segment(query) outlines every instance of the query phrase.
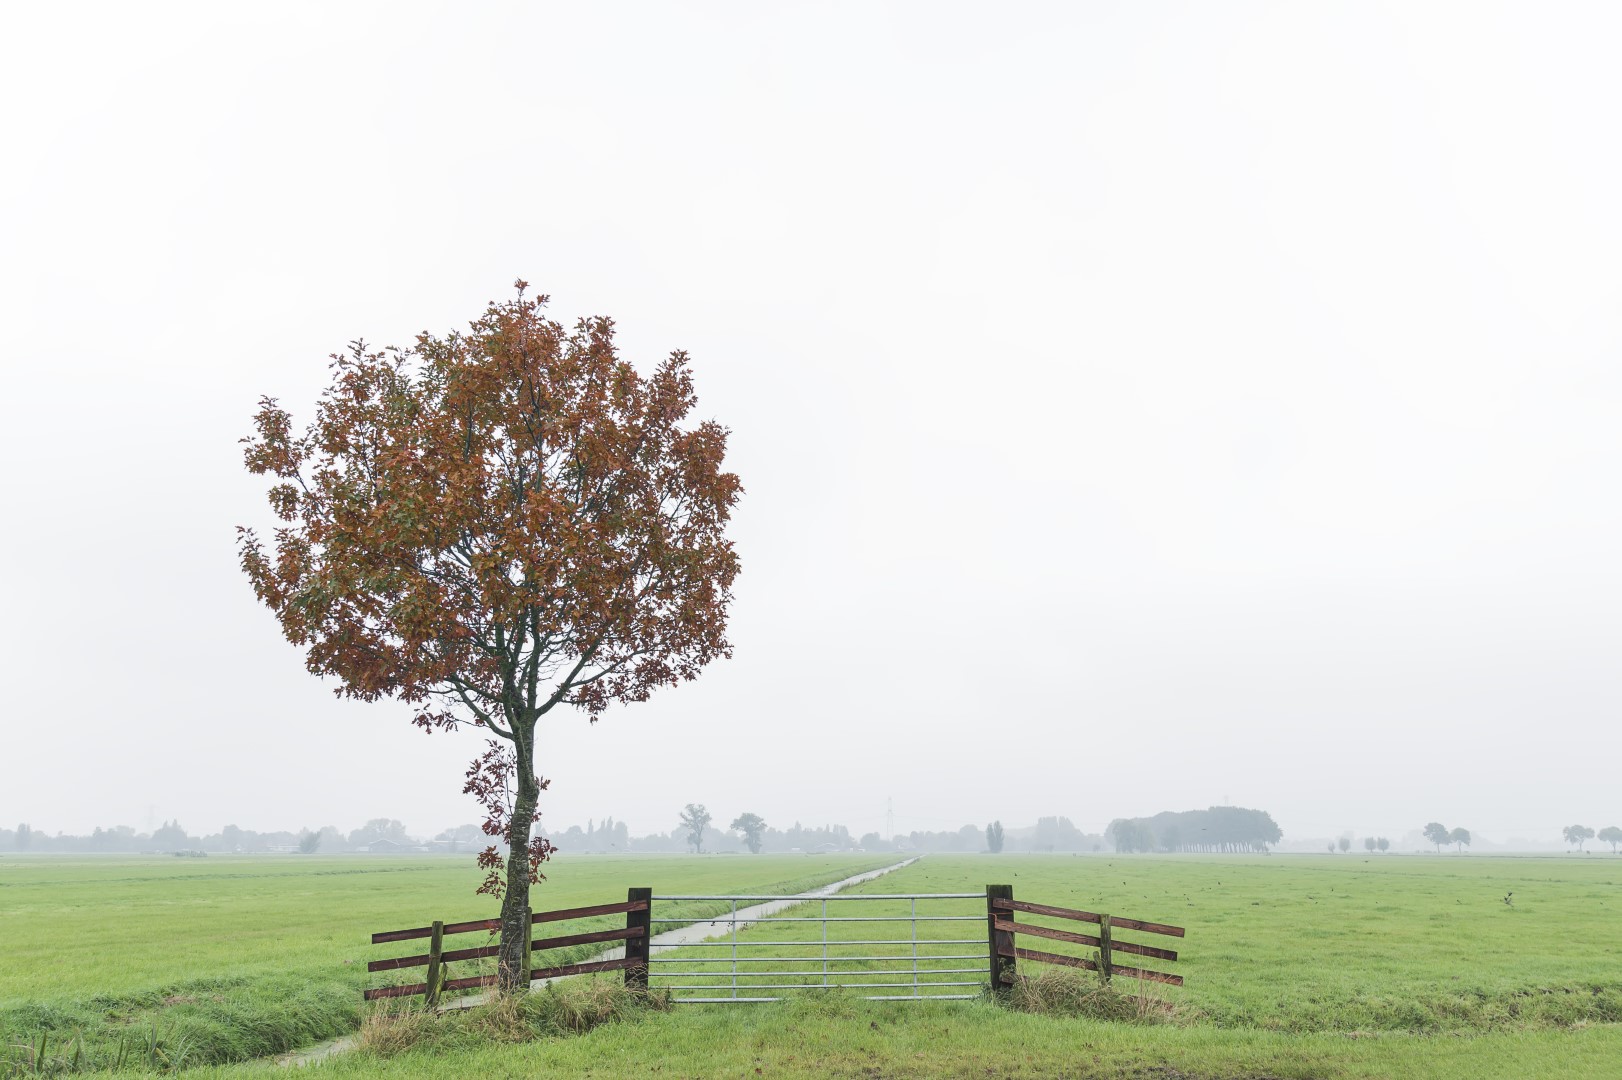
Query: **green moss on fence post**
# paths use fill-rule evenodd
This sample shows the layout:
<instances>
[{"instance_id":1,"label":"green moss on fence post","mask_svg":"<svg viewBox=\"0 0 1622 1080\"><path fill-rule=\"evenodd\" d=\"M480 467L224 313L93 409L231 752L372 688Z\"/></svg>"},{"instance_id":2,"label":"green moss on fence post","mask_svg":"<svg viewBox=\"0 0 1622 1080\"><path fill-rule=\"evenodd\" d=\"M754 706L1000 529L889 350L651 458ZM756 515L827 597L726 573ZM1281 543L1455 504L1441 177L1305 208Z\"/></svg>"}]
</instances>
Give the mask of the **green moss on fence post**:
<instances>
[{"instance_id":1,"label":"green moss on fence post","mask_svg":"<svg viewBox=\"0 0 1622 1080\"><path fill-rule=\"evenodd\" d=\"M436 1007L439 1001L441 983L444 981L442 977L442 961L444 930L444 922L436 919L432 925L429 949L429 956L426 980L425 1001L430 1008Z\"/></svg>"}]
</instances>

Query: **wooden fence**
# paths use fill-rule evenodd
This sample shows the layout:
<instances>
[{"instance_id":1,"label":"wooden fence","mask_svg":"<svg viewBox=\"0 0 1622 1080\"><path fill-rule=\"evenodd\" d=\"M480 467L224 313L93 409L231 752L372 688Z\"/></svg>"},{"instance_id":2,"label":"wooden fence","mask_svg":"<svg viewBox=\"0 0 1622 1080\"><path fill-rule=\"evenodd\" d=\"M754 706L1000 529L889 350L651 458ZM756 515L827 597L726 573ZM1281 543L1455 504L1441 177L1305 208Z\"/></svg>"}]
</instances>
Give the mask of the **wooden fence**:
<instances>
[{"instance_id":1,"label":"wooden fence","mask_svg":"<svg viewBox=\"0 0 1622 1080\"><path fill-rule=\"evenodd\" d=\"M1015 981L1018 959L1099 971L1106 980L1118 975L1181 986L1184 978L1169 973L1115 963L1117 953L1174 963L1179 956L1172 950L1119 939L1115 933L1124 930L1183 938L1183 927L1016 900L1011 885L986 886L987 935L991 984L998 991ZM562 922L624 913L625 927L557 935L530 940L523 958L524 982L587 973L624 970L626 985L647 988L650 949L652 889L631 888L625 902L571 908L527 915L530 925ZM372 935L372 944L428 939L428 952L369 962L368 972L427 968L424 981L366 989L365 1000L423 995L432 1006L443 992L494 985L498 977L492 973L449 979L448 964L496 957L500 950L496 944L445 950L445 937L459 934L500 932L500 919L487 919L389 931ZM588 944L624 941L624 957L536 968L531 954ZM1019 947L1016 942L1018 934L1093 948L1096 959ZM1017 913L1096 925L1096 935L1017 921Z\"/></svg>"},{"instance_id":2,"label":"wooden fence","mask_svg":"<svg viewBox=\"0 0 1622 1080\"><path fill-rule=\"evenodd\" d=\"M1011 885L991 885L987 887L987 914L991 969L994 988L1014 982L1017 959L1097 970L1108 980L1115 974L1182 986L1182 976L1114 963L1114 955L1120 953L1172 962L1177 960L1176 951L1117 939L1114 933L1119 930L1137 931L1181 938L1186 933L1182 927L1015 900ZM1016 934L1096 948L1097 960L1019 947L1016 943ZM1017 912L1097 925L1097 935L1086 934L1015 921Z\"/></svg>"},{"instance_id":3,"label":"wooden fence","mask_svg":"<svg viewBox=\"0 0 1622 1080\"><path fill-rule=\"evenodd\" d=\"M529 941L523 960L524 981L623 969L627 985L646 987L651 909L651 888L631 888L625 902L580 907L528 914L530 925L560 922L625 913L625 927L550 936ZM496 933L501 929L499 918L453 923L435 922L430 926L372 934L372 944L428 939L427 953L369 962L368 972L388 971L427 967L424 982L371 988L363 992L366 1000L423 995L434 1005L442 992L495 985L495 973L453 979L446 976L448 964L498 956L498 944L446 950L443 941L448 936L473 932ZM586 944L625 941L625 956L614 959L536 968L532 962L532 953Z\"/></svg>"}]
</instances>

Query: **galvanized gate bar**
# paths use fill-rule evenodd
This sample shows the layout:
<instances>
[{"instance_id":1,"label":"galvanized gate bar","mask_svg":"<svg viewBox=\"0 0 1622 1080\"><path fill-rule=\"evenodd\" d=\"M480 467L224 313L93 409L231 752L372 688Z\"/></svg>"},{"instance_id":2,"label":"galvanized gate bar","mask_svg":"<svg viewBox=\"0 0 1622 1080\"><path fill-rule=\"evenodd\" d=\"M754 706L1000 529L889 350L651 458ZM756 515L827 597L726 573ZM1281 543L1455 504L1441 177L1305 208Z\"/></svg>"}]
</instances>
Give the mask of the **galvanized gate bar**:
<instances>
[{"instance_id":1,"label":"galvanized gate bar","mask_svg":"<svg viewBox=\"0 0 1622 1080\"><path fill-rule=\"evenodd\" d=\"M907 922L910 916L832 916L825 918L814 916L788 917L766 916L749 916L741 921L746 925L768 922L802 922L825 923L854 922ZM684 925L721 924L737 921L733 918L719 916L714 918L652 919L652 923L663 924L674 923ZM983 922L985 916L929 916L926 921L966 921Z\"/></svg>"},{"instance_id":2,"label":"galvanized gate bar","mask_svg":"<svg viewBox=\"0 0 1622 1080\"><path fill-rule=\"evenodd\" d=\"M962 947L983 945L982 937L929 938L920 924L981 922L982 914L931 914L930 902L985 900L982 893L919 893L915 894L796 895L668 894L651 897L654 902L725 902L728 910L713 917L649 917L650 924L716 927L717 936L708 940L653 947L666 955L649 956L649 975L663 989L707 996L673 997L675 1003L722 1002L762 1002L782 1000L780 994L761 994L765 991L846 989L856 991L903 990L897 994L863 993L869 1000L922 1000L973 999L979 993L943 993L939 991L982 986L989 975L983 952L963 953ZM770 924L820 924L821 935L813 939L798 935L788 940L748 940L740 930ZM909 936L840 938L829 930L832 923L907 923ZM906 908L901 914L829 914L836 902L879 901ZM787 949L809 949L813 955L760 955L758 951ZM759 914L740 910L739 901L757 901ZM771 914L775 911L803 910L814 903L813 914ZM879 952L849 953L851 946L881 947ZM960 966L966 961L980 961L974 966Z\"/></svg>"},{"instance_id":3,"label":"galvanized gate bar","mask_svg":"<svg viewBox=\"0 0 1622 1080\"><path fill-rule=\"evenodd\" d=\"M795 941L781 940L759 942L739 941L739 947L820 946L820 939ZM837 945L901 945L910 946L912 942L910 939L849 939L832 942ZM961 944L984 944L984 938L977 937L968 939L922 939L921 944L930 945ZM679 947L718 947L725 943L719 940L685 944ZM656 948L671 949L678 947L666 944L653 946ZM749 925L750 920L743 920L744 925ZM716 920L723 923L727 920Z\"/></svg>"},{"instance_id":4,"label":"galvanized gate bar","mask_svg":"<svg viewBox=\"0 0 1622 1080\"><path fill-rule=\"evenodd\" d=\"M822 962L822 957L771 957L710 958L656 957L650 959L650 963L752 963L797 962L815 963ZM849 957L829 956L827 962L887 961L920 960L925 961L971 959L980 959L980 953L970 954L925 955L914 956L909 954L885 956ZM834 941L836 945L848 943ZM739 943L746 946L751 943ZM932 944L926 941L922 944Z\"/></svg>"},{"instance_id":5,"label":"galvanized gate bar","mask_svg":"<svg viewBox=\"0 0 1622 1080\"><path fill-rule=\"evenodd\" d=\"M859 894L826 896L818 894L660 894L650 898L656 901L696 901L700 900L721 901L747 900L758 901L813 902L828 899L842 902L863 901L889 901L912 898L925 899L959 899L984 900L984 894L980 892L969 893L907 894Z\"/></svg>"}]
</instances>

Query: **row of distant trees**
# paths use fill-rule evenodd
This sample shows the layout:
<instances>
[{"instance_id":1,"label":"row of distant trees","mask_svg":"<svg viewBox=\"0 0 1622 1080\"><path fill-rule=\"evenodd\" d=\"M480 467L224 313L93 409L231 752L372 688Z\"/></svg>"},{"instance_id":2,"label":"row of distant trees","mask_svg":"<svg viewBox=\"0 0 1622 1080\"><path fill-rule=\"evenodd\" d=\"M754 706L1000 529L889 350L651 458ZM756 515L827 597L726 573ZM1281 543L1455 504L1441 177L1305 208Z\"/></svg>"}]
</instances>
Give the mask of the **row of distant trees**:
<instances>
[{"instance_id":1,"label":"row of distant trees","mask_svg":"<svg viewBox=\"0 0 1622 1080\"><path fill-rule=\"evenodd\" d=\"M1116 851L1124 853L1161 851L1170 852L1241 852L1264 851L1282 839L1282 832L1267 812L1235 806L1218 806L1205 809L1178 812L1166 811L1147 818L1123 818L1112 821L1104 833Z\"/></svg>"},{"instance_id":2,"label":"row of distant trees","mask_svg":"<svg viewBox=\"0 0 1622 1080\"><path fill-rule=\"evenodd\" d=\"M1005 829L999 821L985 828L967 823L956 830L916 831L885 837L874 831L858 836L840 824L771 826L761 814L743 811L723 830L703 804L688 804L678 816L676 829L633 837L626 823L611 817L571 826L550 838L558 850L573 853L662 853L715 851L788 852L842 851L967 853L985 851L1079 852L1103 850L1106 841L1101 834L1084 832L1063 816L1041 817L1035 825ZM145 832L126 826L98 828L88 835L50 834L24 823L13 829L0 828L0 849L74 853L131 853L194 850L221 853L344 853L367 850L378 844L390 850L479 851L491 842L479 824L467 823L444 829L426 840L410 835L401 821L379 817L347 832L330 825L317 829L257 831L230 825L215 833L193 833L175 820Z\"/></svg>"},{"instance_id":3,"label":"row of distant trees","mask_svg":"<svg viewBox=\"0 0 1622 1080\"><path fill-rule=\"evenodd\" d=\"M148 832L124 825L100 827L85 835L59 833L52 835L23 822L14 829L0 828L0 849L69 853L118 853L167 852L187 850L217 852L345 852L361 850L382 839L405 847L416 844L399 821L378 817L346 833L331 825L316 829L257 831L231 824L214 833L191 834L178 820L169 820Z\"/></svg>"},{"instance_id":4,"label":"row of distant trees","mask_svg":"<svg viewBox=\"0 0 1622 1080\"><path fill-rule=\"evenodd\" d=\"M1378 852L1386 852L1392 844L1387 837L1364 837L1362 843L1365 850L1371 853ZM1344 853L1348 852L1352 846L1352 840L1350 836L1342 836L1328 844L1328 849L1331 854L1337 851Z\"/></svg>"},{"instance_id":5,"label":"row of distant trees","mask_svg":"<svg viewBox=\"0 0 1622 1080\"><path fill-rule=\"evenodd\" d=\"M1435 845L1439 854L1443 845L1453 844L1458 852L1462 853L1463 848L1471 844L1472 838L1469 830L1462 828L1449 829L1441 823L1435 821L1426 824L1422 832L1425 839Z\"/></svg>"},{"instance_id":6,"label":"row of distant trees","mask_svg":"<svg viewBox=\"0 0 1622 1080\"><path fill-rule=\"evenodd\" d=\"M1595 830L1585 825L1575 824L1563 828L1563 837L1566 842L1581 851L1586 841L1596 838L1611 845L1614 854L1622 844L1622 828L1614 825ZM1429 822L1423 830L1424 837L1436 846L1439 854L1442 844L1453 844L1460 851L1471 843L1471 836L1468 830L1460 828L1448 829L1439 822Z\"/></svg>"},{"instance_id":7,"label":"row of distant trees","mask_svg":"<svg viewBox=\"0 0 1622 1080\"><path fill-rule=\"evenodd\" d=\"M573 826L555 837L557 849L570 852L641 853L743 849L752 852L870 851L963 852L986 851L1080 852L1102 850L1106 843L1119 852L1264 850L1281 835L1266 813L1225 807L1113 821L1104 835L1083 832L1062 816L1042 817L1035 826L1006 830L1001 821L937 832L917 831L886 838L871 832L855 838L843 825L771 827L759 813L741 812L723 832L702 804L688 804L673 831L632 837L625 823L611 818ZM256 831L229 824L217 833L192 834L174 819L146 833L124 825L96 829L88 835L50 834L22 822L14 829L0 828L0 850L76 853L134 853L160 851L347 853L366 850L382 840L392 847L474 851L488 842L479 825L465 824L438 832L430 845L411 837L398 819L375 818L346 833L331 825L316 829ZM1562 830L1565 841L1581 852L1589 839L1610 844L1613 852L1622 847L1622 827L1571 825ZM1470 830L1429 822L1422 835L1438 849L1450 844L1460 851L1472 844ZM1388 852L1392 842L1386 837L1365 836L1360 843L1366 852ZM1329 844L1329 851L1349 852L1354 842L1350 835Z\"/></svg>"},{"instance_id":8,"label":"row of distant trees","mask_svg":"<svg viewBox=\"0 0 1622 1080\"><path fill-rule=\"evenodd\" d=\"M1596 837L1601 841L1610 844L1614 854L1622 844L1622 828L1615 825L1604 827L1597 831L1587 826L1575 824L1564 827L1563 834L1564 840L1582 852L1585 842Z\"/></svg>"},{"instance_id":9,"label":"row of distant trees","mask_svg":"<svg viewBox=\"0 0 1622 1080\"><path fill-rule=\"evenodd\" d=\"M915 831L886 838L874 831L855 837L842 825L807 827L798 823L781 830L771 827L759 813L741 812L723 832L713 824L714 818L703 804L689 804L683 809L671 838L680 837L685 848L694 852L745 849L753 853L858 850L870 852L955 852L1000 851L1013 839L1023 851L1067 851L1100 850L1103 836L1081 832L1067 817L1041 817L1035 826L1016 830L1005 830L999 820L983 829L968 823L956 830ZM664 838L649 837L630 841L635 850L646 850ZM560 848L567 849L571 834L566 832L558 841ZM589 833L580 839L590 842Z\"/></svg>"},{"instance_id":10,"label":"row of distant trees","mask_svg":"<svg viewBox=\"0 0 1622 1080\"><path fill-rule=\"evenodd\" d=\"M760 813L741 812L723 830L705 804L689 803L679 813L674 831L633 838L609 818L604 827L572 827L553 838L559 850L581 852L635 851L640 852L704 851L795 852L832 851L900 852L969 852L1012 850L1039 852L1102 851L1106 842L1102 834L1082 831L1066 816L1043 816L1032 826L1006 829L999 820L983 828L968 823L955 830L916 831L885 837L875 831L856 836L843 825L805 826L798 822L781 830L770 825Z\"/></svg>"}]
</instances>

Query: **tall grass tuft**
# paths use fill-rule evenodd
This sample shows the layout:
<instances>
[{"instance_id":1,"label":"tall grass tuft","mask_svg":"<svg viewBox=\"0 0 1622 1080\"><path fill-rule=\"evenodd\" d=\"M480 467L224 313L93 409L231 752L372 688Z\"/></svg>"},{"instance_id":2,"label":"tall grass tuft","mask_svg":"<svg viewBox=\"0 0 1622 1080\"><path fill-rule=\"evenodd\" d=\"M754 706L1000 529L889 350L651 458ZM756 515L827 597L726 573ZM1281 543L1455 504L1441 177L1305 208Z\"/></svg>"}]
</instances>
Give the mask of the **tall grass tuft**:
<instances>
[{"instance_id":1,"label":"tall grass tuft","mask_svg":"<svg viewBox=\"0 0 1622 1080\"><path fill-rule=\"evenodd\" d=\"M493 1043L514 1043L587 1032L602 1024L631 1019L643 1013L670 1009L669 994L630 989L615 980L577 978L524 994L502 995L475 1007L436 1012L418 1005L390 1004L375 1009L362 1021L358 1041L360 1049L384 1058L413 1050L443 1050Z\"/></svg>"},{"instance_id":2,"label":"tall grass tuft","mask_svg":"<svg viewBox=\"0 0 1622 1080\"><path fill-rule=\"evenodd\" d=\"M1047 1015L1076 1016L1115 1022L1146 1024L1166 1022L1176 1018L1175 1004L1152 992L1150 983L1138 979L1129 991L1121 988L1121 980L1105 981L1099 973L1064 967L1044 967L1036 976L1018 976L1005 999L1008 1006L1022 1011Z\"/></svg>"}]
</instances>

